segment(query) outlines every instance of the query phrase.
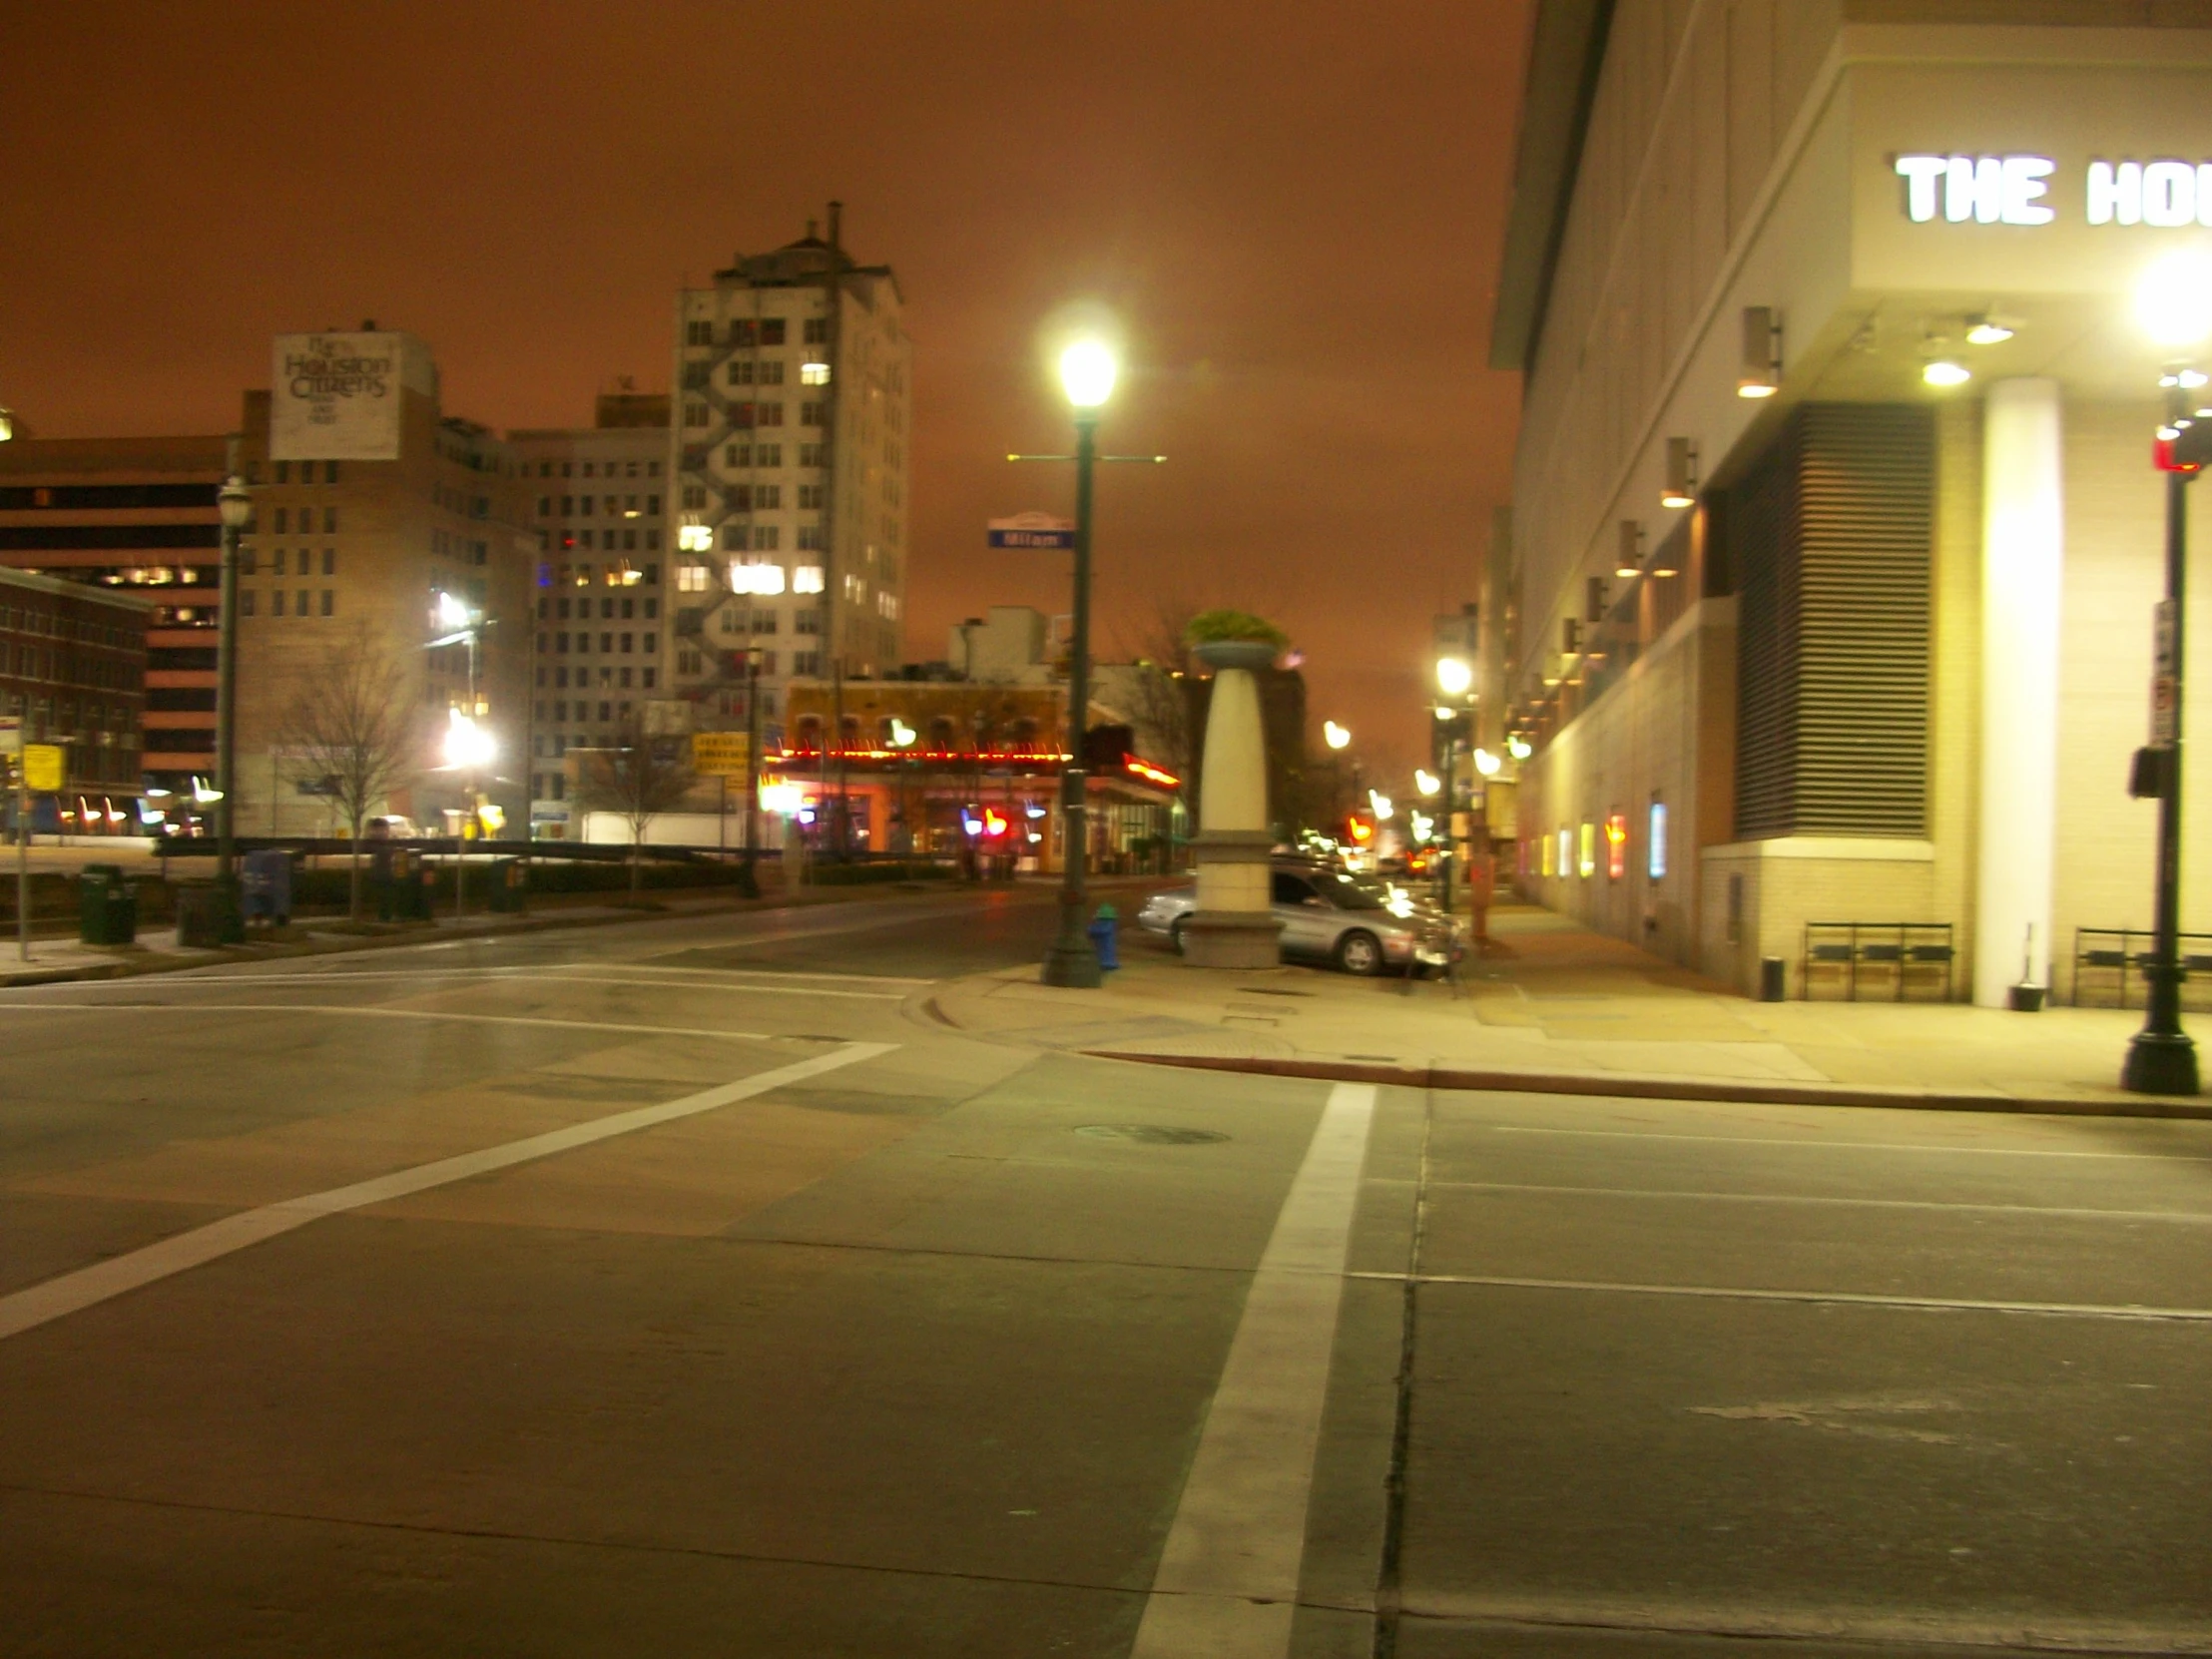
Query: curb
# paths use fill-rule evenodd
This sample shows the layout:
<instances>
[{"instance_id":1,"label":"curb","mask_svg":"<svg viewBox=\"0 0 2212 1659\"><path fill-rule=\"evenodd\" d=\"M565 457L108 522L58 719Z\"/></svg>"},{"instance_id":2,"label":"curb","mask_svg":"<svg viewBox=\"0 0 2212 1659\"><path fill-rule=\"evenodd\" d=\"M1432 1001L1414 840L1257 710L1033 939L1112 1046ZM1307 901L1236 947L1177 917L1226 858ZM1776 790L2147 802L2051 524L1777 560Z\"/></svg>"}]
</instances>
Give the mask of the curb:
<instances>
[{"instance_id":1,"label":"curb","mask_svg":"<svg viewBox=\"0 0 2212 1659\"><path fill-rule=\"evenodd\" d=\"M1366 1082L1418 1088L1766 1104L2013 1114L2212 1120L2212 1103L2175 1097L2109 1100L2077 1097L2038 1097L1778 1082L1765 1084L1628 1074L1615 1077L1259 1058L1252 1059L1083 1049L1085 1056L1145 1064L1322 1080Z\"/></svg>"}]
</instances>

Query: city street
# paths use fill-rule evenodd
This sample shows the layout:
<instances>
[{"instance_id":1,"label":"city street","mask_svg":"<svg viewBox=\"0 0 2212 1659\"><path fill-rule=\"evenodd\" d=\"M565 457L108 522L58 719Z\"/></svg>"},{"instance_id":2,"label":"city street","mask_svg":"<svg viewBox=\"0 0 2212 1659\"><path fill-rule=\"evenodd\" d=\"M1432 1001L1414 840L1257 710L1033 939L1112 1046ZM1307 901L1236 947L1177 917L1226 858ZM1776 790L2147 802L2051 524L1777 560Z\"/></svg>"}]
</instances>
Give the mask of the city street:
<instances>
[{"instance_id":1,"label":"city street","mask_svg":"<svg viewBox=\"0 0 2212 1659\"><path fill-rule=\"evenodd\" d=\"M2212 1124L1442 1092L1159 1068L963 1037L929 1013L931 981L1037 957L1053 920L1043 893L1002 891L703 917L5 993L17 1054L0 1117L0 1596L11 1654L1564 1655L1866 1652L2212 1652L2202 1486L2212 1426Z\"/></svg>"}]
</instances>

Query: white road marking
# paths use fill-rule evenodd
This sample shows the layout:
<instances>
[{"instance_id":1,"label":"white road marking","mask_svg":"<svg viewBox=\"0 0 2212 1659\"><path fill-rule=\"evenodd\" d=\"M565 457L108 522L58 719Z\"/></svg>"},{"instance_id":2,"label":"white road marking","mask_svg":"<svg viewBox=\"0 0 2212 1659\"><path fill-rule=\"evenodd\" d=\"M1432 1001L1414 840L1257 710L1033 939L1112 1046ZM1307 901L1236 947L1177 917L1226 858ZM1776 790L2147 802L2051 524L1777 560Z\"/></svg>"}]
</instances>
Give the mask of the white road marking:
<instances>
[{"instance_id":1,"label":"white road marking","mask_svg":"<svg viewBox=\"0 0 2212 1659\"><path fill-rule=\"evenodd\" d=\"M2145 1322L2212 1323L2212 1309L2175 1308L2140 1305L2104 1305L1920 1297L1835 1292L1542 1279L1524 1277L1423 1274L1415 1276L1419 1284L1810 1304L1833 1304L1916 1310L2004 1313ZM1355 1271L1346 1278L1402 1282L1407 1275L1375 1271Z\"/></svg>"},{"instance_id":2,"label":"white road marking","mask_svg":"<svg viewBox=\"0 0 2212 1659\"><path fill-rule=\"evenodd\" d=\"M478 980L488 984L606 984L693 991L740 990L746 993L899 1001L904 992L848 989L748 982L737 986L643 978L630 974L586 974L505 968L245 975L212 978L162 977L157 988L173 990L217 990L240 985L297 985L324 988L344 984L394 981L416 983L434 980ZM78 994L91 987L128 989L142 994L149 988L136 977L119 980L74 982L69 989ZM35 1006L59 1005L42 998Z\"/></svg>"},{"instance_id":3,"label":"white road marking","mask_svg":"<svg viewBox=\"0 0 2212 1659\"><path fill-rule=\"evenodd\" d=\"M0 1298L0 1341L303 1226L315 1220L377 1204L699 1114L891 1051L895 1044L854 1042L820 1055L656 1105L602 1117L546 1133L411 1167L350 1185L236 1214L200 1228Z\"/></svg>"},{"instance_id":4,"label":"white road marking","mask_svg":"<svg viewBox=\"0 0 2212 1659\"><path fill-rule=\"evenodd\" d=\"M575 1031L612 1031L662 1036L677 1035L749 1040L773 1040L773 1033L544 1017L499 1015L368 1005L329 1005L298 1002L195 1004L41 1002L36 1004L0 1004L0 1013L49 1013L59 1010L138 1014L185 1013L203 1020L227 1013L313 1013L341 1017L404 1019L542 1027Z\"/></svg>"},{"instance_id":5,"label":"white road marking","mask_svg":"<svg viewBox=\"0 0 2212 1659\"><path fill-rule=\"evenodd\" d=\"M2212 1212L2122 1210L2078 1207L1866 1198L1820 1195L1774 1194L1695 1190L1659 1190L1473 1181L1430 1181L1430 1188L1634 1199L1782 1205L1797 1205L1920 1211L1951 1211L2043 1217L2212 1225Z\"/></svg>"},{"instance_id":6,"label":"white road marking","mask_svg":"<svg viewBox=\"0 0 2212 1659\"><path fill-rule=\"evenodd\" d=\"M1313 1474L1344 1281L1344 1268L1378 1094L1375 1085L1336 1084L1254 1277L1157 1569L1130 1659L1282 1659L1289 1652Z\"/></svg>"},{"instance_id":7,"label":"white road marking","mask_svg":"<svg viewBox=\"0 0 2212 1659\"><path fill-rule=\"evenodd\" d=\"M1646 1139L1867 1151L2116 1160L2191 1161L2212 1162L2212 1154L2143 1153L1958 1146L1907 1143L1866 1143L1846 1140L1695 1134L1670 1132L1581 1129L1509 1125L1491 1125L1496 1133L1605 1138Z\"/></svg>"}]
</instances>

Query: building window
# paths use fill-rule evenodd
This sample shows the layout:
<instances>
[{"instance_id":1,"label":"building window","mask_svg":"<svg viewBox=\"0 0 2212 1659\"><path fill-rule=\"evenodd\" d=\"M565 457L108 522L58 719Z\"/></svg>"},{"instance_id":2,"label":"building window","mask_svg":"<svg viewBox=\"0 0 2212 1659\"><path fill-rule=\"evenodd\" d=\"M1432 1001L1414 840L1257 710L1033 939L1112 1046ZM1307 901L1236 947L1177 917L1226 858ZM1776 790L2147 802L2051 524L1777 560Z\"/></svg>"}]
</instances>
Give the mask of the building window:
<instances>
[{"instance_id":1,"label":"building window","mask_svg":"<svg viewBox=\"0 0 2212 1659\"><path fill-rule=\"evenodd\" d=\"M819 651L793 652L792 659L792 674L803 677L817 677L821 671L821 655ZM775 653L768 653L765 673L773 674Z\"/></svg>"},{"instance_id":2,"label":"building window","mask_svg":"<svg viewBox=\"0 0 2212 1659\"><path fill-rule=\"evenodd\" d=\"M257 594L254 589L246 589L239 592L241 617L250 617L255 615Z\"/></svg>"},{"instance_id":3,"label":"building window","mask_svg":"<svg viewBox=\"0 0 2212 1659\"><path fill-rule=\"evenodd\" d=\"M643 636L642 649L645 654L652 655L657 651L657 634L647 633Z\"/></svg>"},{"instance_id":4,"label":"building window","mask_svg":"<svg viewBox=\"0 0 2212 1659\"><path fill-rule=\"evenodd\" d=\"M755 455L755 464L764 469L780 468L783 463L782 458L781 443L765 442L756 446Z\"/></svg>"},{"instance_id":5,"label":"building window","mask_svg":"<svg viewBox=\"0 0 2212 1659\"><path fill-rule=\"evenodd\" d=\"M798 593L821 593L825 591L825 570L821 565L803 565L795 568L793 575L793 592Z\"/></svg>"},{"instance_id":6,"label":"building window","mask_svg":"<svg viewBox=\"0 0 2212 1659\"><path fill-rule=\"evenodd\" d=\"M825 425L827 406L825 402L815 401L801 403L800 423L809 426L820 427Z\"/></svg>"},{"instance_id":7,"label":"building window","mask_svg":"<svg viewBox=\"0 0 2212 1659\"><path fill-rule=\"evenodd\" d=\"M700 485L688 485L683 488L681 498L683 508L687 510L703 510L706 505L706 488Z\"/></svg>"},{"instance_id":8,"label":"building window","mask_svg":"<svg viewBox=\"0 0 2212 1659\"><path fill-rule=\"evenodd\" d=\"M334 576L335 564L335 548L326 548L322 550L321 569L321 574L325 576Z\"/></svg>"},{"instance_id":9,"label":"building window","mask_svg":"<svg viewBox=\"0 0 2212 1659\"><path fill-rule=\"evenodd\" d=\"M275 482L278 484L284 484L289 482L289 462L280 460L275 463L274 474Z\"/></svg>"},{"instance_id":10,"label":"building window","mask_svg":"<svg viewBox=\"0 0 2212 1659\"><path fill-rule=\"evenodd\" d=\"M797 547L802 550L820 550L823 544L822 526L817 525L804 525L797 528Z\"/></svg>"},{"instance_id":11,"label":"building window","mask_svg":"<svg viewBox=\"0 0 2212 1659\"><path fill-rule=\"evenodd\" d=\"M756 363L751 359L735 359L729 362L727 370L727 383L733 387L754 384ZM703 376L707 364L693 365L701 370Z\"/></svg>"},{"instance_id":12,"label":"building window","mask_svg":"<svg viewBox=\"0 0 2212 1659\"><path fill-rule=\"evenodd\" d=\"M286 533L288 524L287 509L279 507L275 510L274 523L275 533L281 534Z\"/></svg>"},{"instance_id":13,"label":"building window","mask_svg":"<svg viewBox=\"0 0 2212 1659\"><path fill-rule=\"evenodd\" d=\"M759 321L759 343L765 346L780 346L787 342L787 320L781 317L766 317Z\"/></svg>"},{"instance_id":14,"label":"building window","mask_svg":"<svg viewBox=\"0 0 2212 1659\"><path fill-rule=\"evenodd\" d=\"M711 320L703 319L687 320L686 331L686 345L693 347L704 347L713 345L713 325Z\"/></svg>"},{"instance_id":15,"label":"building window","mask_svg":"<svg viewBox=\"0 0 2212 1659\"><path fill-rule=\"evenodd\" d=\"M799 447L798 464L803 467L821 468L826 464L827 445L820 442L801 443Z\"/></svg>"},{"instance_id":16,"label":"building window","mask_svg":"<svg viewBox=\"0 0 2212 1659\"><path fill-rule=\"evenodd\" d=\"M657 676L657 669L649 666L642 670L641 682L643 689L651 690L656 688Z\"/></svg>"},{"instance_id":17,"label":"building window","mask_svg":"<svg viewBox=\"0 0 2212 1659\"><path fill-rule=\"evenodd\" d=\"M725 446L725 466L734 469L750 467L753 463L752 456L752 445L732 442ZM687 499L686 506L693 504Z\"/></svg>"},{"instance_id":18,"label":"building window","mask_svg":"<svg viewBox=\"0 0 2212 1659\"><path fill-rule=\"evenodd\" d=\"M781 486L777 484L761 484L754 487L754 507L759 510L777 510L781 508Z\"/></svg>"},{"instance_id":19,"label":"building window","mask_svg":"<svg viewBox=\"0 0 2212 1659\"><path fill-rule=\"evenodd\" d=\"M785 422L784 404L780 401L758 403L756 410L755 425L762 427L781 427Z\"/></svg>"},{"instance_id":20,"label":"building window","mask_svg":"<svg viewBox=\"0 0 2212 1659\"><path fill-rule=\"evenodd\" d=\"M687 403L684 408L684 425L689 428L703 428L709 425L709 408L705 403Z\"/></svg>"},{"instance_id":21,"label":"building window","mask_svg":"<svg viewBox=\"0 0 2212 1659\"><path fill-rule=\"evenodd\" d=\"M319 615L326 618L334 615L334 591L326 589L319 592Z\"/></svg>"},{"instance_id":22,"label":"building window","mask_svg":"<svg viewBox=\"0 0 2212 1659\"><path fill-rule=\"evenodd\" d=\"M258 556L254 547L241 546L238 553L238 572L242 575L249 576L257 574Z\"/></svg>"},{"instance_id":23,"label":"building window","mask_svg":"<svg viewBox=\"0 0 2212 1659\"><path fill-rule=\"evenodd\" d=\"M322 529L324 534L332 534L337 533L338 525L338 515L336 506L324 507ZM306 528L302 519L302 532Z\"/></svg>"},{"instance_id":24,"label":"building window","mask_svg":"<svg viewBox=\"0 0 2212 1659\"><path fill-rule=\"evenodd\" d=\"M829 320L826 316L805 319L803 334L803 343L812 344L827 344Z\"/></svg>"},{"instance_id":25,"label":"building window","mask_svg":"<svg viewBox=\"0 0 2212 1659\"><path fill-rule=\"evenodd\" d=\"M831 366L826 362L810 361L802 365L801 382L806 385L819 386L830 384Z\"/></svg>"},{"instance_id":26,"label":"building window","mask_svg":"<svg viewBox=\"0 0 2212 1659\"><path fill-rule=\"evenodd\" d=\"M784 372L785 366L782 360L770 360L758 363L758 383L764 385L780 385L784 383L785 376Z\"/></svg>"},{"instance_id":27,"label":"building window","mask_svg":"<svg viewBox=\"0 0 2212 1659\"><path fill-rule=\"evenodd\" d=\"M686 562L678 566L678 587L680 592L706 592L711 584L707 567L694 563Z\"/></svg>"},{"instance_id":28,"label":"building window","mask_svg":"<svg viewBox=\"0 0 2212 1659\"><path fill-rule=\"evenodd\" d=\"M706 387L710 382L711 364L705 361L692 361L683 365L683 386L687 389L697 389ZM736 383L735 369L739 365L733 364L732 382Z\"/></svg>"},{"instance_id":29,"label":"building window","mask_svg":"<svg viewBox=\"0 0 2212 1659\"><path fill-rule=\"evenodd\" d=\"M824 507L825 486L821 484L800 484L797 493L797 505L802 510L820 510Z\"/></svg>"},{"instance_id":30,"label":"building window","mask_svg":"<svg viewBox=\"0 0 2212 1659\"><path fill-rule=\"evenodd\" d=\"M603 632L600 636L600 650L602 654L612 654L614 648L613 644L614 636L612 632Z\"/></svg>"},{"instance_id":31,"label":"building window","mask_svg":"<svg viewBox=\"0 0 2212 1659\"><path fill-rule=\"evenodd\" d=\"M270 614L274 617L280 617L284 615L285 594L281 589L272 591L272 602Z\"/></svg>"},{"instance_id":32,"label":"building window","mask_svg":"<svg viewBox=\"0 0 2212 1659\"><path fill-rule=\"evenodd\" d=\"M633 654L634 646L634 635L628 632L620 634L620 651L625 654Z\"/></svg>"},{"instance_id":33,"label":"building window","mask_svg":"<svg viewBox=\"0 0 2212 1659\"><path fill-rule=\"evenodd\" d=\"M752 543L754 551L777 551L780 547L780 530L778 526L754 526Z\"/></svg>"}]
</instances>

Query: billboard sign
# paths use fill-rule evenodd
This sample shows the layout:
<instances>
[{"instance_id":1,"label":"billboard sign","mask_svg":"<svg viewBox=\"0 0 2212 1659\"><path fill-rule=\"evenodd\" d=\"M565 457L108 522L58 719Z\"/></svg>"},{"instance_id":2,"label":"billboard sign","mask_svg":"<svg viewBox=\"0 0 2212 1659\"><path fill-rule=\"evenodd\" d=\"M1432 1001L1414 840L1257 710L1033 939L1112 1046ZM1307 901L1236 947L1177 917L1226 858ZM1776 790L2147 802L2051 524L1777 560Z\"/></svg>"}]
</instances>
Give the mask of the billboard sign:
<instances>
[{"instance_id":1,"label":"billboard sign","mask_svg":"<svg viewBox=\"0 0 2212 1659\"><path fill-rule=\"evenodd\" d=\"M400 457L403 387L434 396L435 381L427 350L413 337L393 330L288 334L275 336L272 371L271 458L276 460L392 461Z\"/></svg>"},{"instance_id":2,"label":"billboard sign","mask_svg":"<svg viewBox=\"0 0 2212 1659\"><path fill-rule=\"evenodd\" d=\"M703 776L743 776L748 772L750 760L748 735L744 733L702 733L693 734L691 740L691 765L694 772Z\"/></svg>"}]
</instances>

